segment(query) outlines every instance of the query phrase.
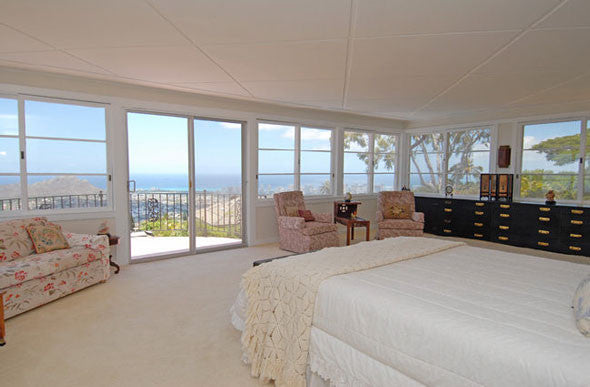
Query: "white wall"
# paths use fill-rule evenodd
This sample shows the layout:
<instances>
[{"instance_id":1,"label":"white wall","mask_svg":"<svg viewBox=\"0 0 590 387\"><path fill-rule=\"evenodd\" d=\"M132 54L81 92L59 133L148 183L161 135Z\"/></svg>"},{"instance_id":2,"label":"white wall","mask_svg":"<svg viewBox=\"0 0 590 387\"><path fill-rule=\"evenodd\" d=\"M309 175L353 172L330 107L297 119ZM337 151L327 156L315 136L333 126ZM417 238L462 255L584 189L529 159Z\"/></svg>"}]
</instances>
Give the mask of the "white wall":
<instances>
[{"instance_id":1,"label":"white wall","mask_svg":"<svg viewBox=\"0 0 590 387\"><path fill-rule=\"evenodd\" d=\"M255 184L257 153L256 123L258 119L286 121L336 128L340 131L344 128L376 130L398 133L411 126L406 132L489 125L497 125L497 145L511 145L512 157L510 168L497 170L500 172L514 173L519 144L519 131L521 122L542 119L573 117L589 113L562 113L541 117L524 117L465 124L446 121L443 126L423 128L410 123L348 113L302 108L180 92L85 78L0 67L0 93L16 94L20 93L109 103L109 133L113 166L113 181L114 205L113 210L90 214L73 214L49 217L62 224L66 230L77 232L96 232L101 223L106 221L112 232L122 236L121 244L117 249L116 260L123 265L129 262L129 248L127 208L127 152L125 115L126 109L143 110L246 121L247 125L246 152L246 187L247 240L249 244L268 243L278 241L276 221L272 202L264 203L256 201L257 188ZM374 228L376 201L375 196L355 196L363 203L359 208L359 216L370 219ZM408 135L402 133L399 172L400 184L407 184L407 147ZM332 212L333 201L341 197L306 200L312 211ZM341 181L337 181L337 186L341 186Z\"/></svg>"},{"instance_id":2,"label":"white wall","mask_svg":"<svg viewBox=\"0 0 590 387\"><path fill-rule=\"evenodd\" d=\"M114 199L113 209L99 212L48 216L52 220L61 223L67 231L90 233L98 231L100 224L106 221L112 232L122 237L114 259L121 264L129 263L129 255L127 182L128 178L127 159L126 110L140 110L245 121L247 128L245 160L246 166L246 184L247 243L253 244L277 241L273 206L258 206L256 181L257 143L257 119L287 121L333 128L355 128L399 133L406 123L402 121L378 118L348 113L277 105L273 104L187 93L78 77L0 67L0 94L24 94L99 102L108 104L108 135L112 158L112 188ZM335 198L331 197L314 202L309 208L332 212L332 203ZM374 210L368 211L369 203L359 213L370 215Z\"/></svg>"}]
</instances>

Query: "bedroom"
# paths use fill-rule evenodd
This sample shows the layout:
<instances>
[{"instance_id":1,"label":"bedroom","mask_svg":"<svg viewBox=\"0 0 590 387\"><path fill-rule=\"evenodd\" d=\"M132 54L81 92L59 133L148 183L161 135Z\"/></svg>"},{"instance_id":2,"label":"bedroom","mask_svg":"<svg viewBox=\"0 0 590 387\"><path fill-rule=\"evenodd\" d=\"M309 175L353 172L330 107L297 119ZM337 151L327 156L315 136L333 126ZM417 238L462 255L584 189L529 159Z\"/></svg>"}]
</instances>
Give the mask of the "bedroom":
<instances>
[{"instance_id":1,"label":"bedroom","mask_svg":"<svg viewBox=\"0 0 590 387\"><path fill-rule=\"evenodd\" d=\"M0 373L13 386L45 383L87 385L257 385L241 361L240 334L232 328L228 311L239 291L240 277L256 260L287 255L278 245L279 233L272 196L280 187L305 190L305 205L314 212L333 213L333 203L349 192L361 203L357 215L371 222L370 239L377 232L378 191L411 188L421 211L429 201L444 200L446 185L453 185L453 203L480 198L473 186L481 173L514 174L514 206L543 205L548 190L556 192L557 209L587 209L590 183L587 137L590 106L589 4L583 0L497 0L285 1L61 1L47 2L31 0L0 3L0 182L2 206L1 220L44 215L70 232L95 234L106 230L120 237L112 258L122 269L105 282L7 320L7 345L0 348ZM588 254L568 247L588 248L583 237L570 243L569 235L540 240L529 238L536 248L495 240L477 241L462 224L460 231L448 238L498 252L553 258L550 262L588 264ZM146 135L138 126L139 142L132 142L132 116L182 121L175 136L170 129ZM83 182L92 183L93 207L42 202L19 210L16 203L31 203L36 197L82 195ZM154 185L183 191L181 203L211 211L189 215L147 192ZM222 197L199 193L223 187L231 205L240 204L230 229L209 220L230 211L216 209ZM475 135L485 138L476 147L450 151L448 140ZM181 225L173 230L155 228L152 219L163 217L167 210ZM182 183L139 182L138 175L183 177ZM133 189L151 214L134 218ZM67 124L67 129L50 133L35 121ZM423 152L411 147L423 139L443 146ZM475 163L463 174L452 167L464 156ZM509 162L499 168L498 147L510 146ZM238 183L220 178L201 184L205 175L239 175ZM212 164L202 161L200 144L210 145ZM568 146L539 146L557 138L569 141ZM84 134L74 133L75 125L93 123ZM338 225L339 245L345 245L345 227ZM146 253L134 254L133 246L143 243ZM219 123L218 131L206 130L204 123ZM166 144L167 154L148 150ZM62 177L77 178L76 184L66 185ZM364 160L382 159L370 169ZM427 228L435 219L425 210ZM134 160L141 166L150 168L133 170ZM82 112L68 122L73 110ZM31 358L39 367L27 367ZM130 188L129 179L141 184ZM427 229L429 238L439 234Z\"/></svg>"}]
</instances>

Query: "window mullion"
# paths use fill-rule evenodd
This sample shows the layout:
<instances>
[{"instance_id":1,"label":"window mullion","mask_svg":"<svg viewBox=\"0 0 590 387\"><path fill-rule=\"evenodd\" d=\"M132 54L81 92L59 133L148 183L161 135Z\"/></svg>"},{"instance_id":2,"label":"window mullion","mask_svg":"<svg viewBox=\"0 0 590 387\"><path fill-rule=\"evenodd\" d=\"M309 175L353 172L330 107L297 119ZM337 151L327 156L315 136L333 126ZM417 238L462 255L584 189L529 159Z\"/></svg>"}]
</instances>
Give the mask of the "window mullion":
<instances>
[{"instance_id":1,"label":"window mullion","mask_svg":"<svg viewBox=\"0 0 590 387\"><path fill-rule=\"evenodd\" d=\"M375 133L368 133L369 141L369 164L368 162L369 172L367 177L368 179L368 188L367 193L374 193L374 171L375 149Z\"/></svg>"},{"instance_id":2,"label":"window mullion","mask_svg":"<svg viewBox=\"0 0 590 387\"><path fill-rule=\"evenodd\" d=\"M580 203L583 203L584 199L585 177L585 168L586 156L585 154L587 138L586 132L587 128L587 118L581 120L580 137L580 158L578 162L578 175L577 194L577 198Z\"/></svg>"},{"instance_id":3,"label":"window mullion","mask_svg":"<svg viewBox=\"0 0 590 387\"><path fill-rule=\"evenodd\" d=\"M20 164L20 185L21 211L29 212L28 203L28 184L26 160L27 156L26 147L26 134L25 111L24 112L25 103L23 97L18 97L18 114L19 136Z\"/></svg>"},{"instance_id":4,"label":"window mullion","mask_svg":"<svg viewBox=\"0 0 590 387\"><path fill-rule=\"evenodd\" d=\"M295 141L294 164L295 162L294 169L294 182L295 190L300 190L301 188L300 184L301 180L300 176L301 164L301 125L296 125L295 130L295 136L294 141Z\"/></svg>"}]
</instances>

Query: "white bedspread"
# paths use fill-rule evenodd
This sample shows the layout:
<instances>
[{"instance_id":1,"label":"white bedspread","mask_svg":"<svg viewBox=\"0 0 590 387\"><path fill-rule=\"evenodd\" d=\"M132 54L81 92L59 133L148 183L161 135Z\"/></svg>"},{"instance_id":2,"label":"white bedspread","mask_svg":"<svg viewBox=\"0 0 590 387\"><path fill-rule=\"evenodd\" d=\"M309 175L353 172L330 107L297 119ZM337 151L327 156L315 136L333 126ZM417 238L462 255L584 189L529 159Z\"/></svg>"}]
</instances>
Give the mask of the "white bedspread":
<instances>
[{"instance_id":1,"label":"white bedspread","mask_svg":"<svg viewBox=\"0 0 590 387\"><path fill-rule=\"evenodd\" d=\"M478 385L495 386L590 386L590 340L582 336L575 327L571 305L573 293L580 280L590 272L590 266L464 246L425 257L369 270L333 277L324 281L320 287L316 302L311 340L310 361L312 371L334 379L368 385L417 384L444 386Z\"/></svg>"}]
</instances>

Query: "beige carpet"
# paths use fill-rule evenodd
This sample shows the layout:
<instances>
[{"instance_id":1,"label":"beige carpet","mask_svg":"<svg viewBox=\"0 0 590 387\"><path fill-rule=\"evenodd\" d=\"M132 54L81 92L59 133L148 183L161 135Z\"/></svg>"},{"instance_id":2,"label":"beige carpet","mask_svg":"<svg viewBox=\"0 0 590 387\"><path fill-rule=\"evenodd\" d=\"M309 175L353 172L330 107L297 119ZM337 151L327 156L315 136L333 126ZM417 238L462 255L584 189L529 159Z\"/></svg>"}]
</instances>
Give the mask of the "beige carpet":
<instances>
[{"instance_id":1,"label":"beige carpet","mask_svg":"<svg viewBox=\"0 0 590 387\"><path fill-rule=\"evenodd\" d=\"M0 349L0 386L7 386L187 386L254 386L262 384L250 377L248 369L241 361L239 334L230 324L228 311L237 293L240 276L254 260L287 254L274 245L260 246L127 266L105 284L97 285L7 321L8 344ZM572 257L475 241L467 241L476 245L559 259Z\"/></svg>"}]
</instances>

